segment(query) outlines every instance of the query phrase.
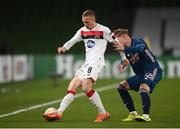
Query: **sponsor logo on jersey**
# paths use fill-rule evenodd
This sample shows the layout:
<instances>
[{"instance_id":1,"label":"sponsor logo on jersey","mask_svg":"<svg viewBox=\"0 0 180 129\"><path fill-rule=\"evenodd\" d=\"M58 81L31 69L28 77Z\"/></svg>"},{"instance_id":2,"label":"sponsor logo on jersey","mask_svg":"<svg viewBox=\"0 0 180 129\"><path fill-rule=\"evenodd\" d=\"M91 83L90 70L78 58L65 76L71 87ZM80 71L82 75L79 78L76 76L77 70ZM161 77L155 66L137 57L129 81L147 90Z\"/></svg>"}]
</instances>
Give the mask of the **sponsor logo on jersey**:
<instances>
[{"instance_id":1,"label":"sponsor logo on jersey","mask_svg":"<svg viewBox=\"0 0 180 129\"><path fill-rule=\"evenodd\" d=\"M95 39L103 39L103 31L81 31L81 37L84 39L94 38Z\"/></svg>"},{"instance_id":2,"label":"sponsor logo on jersey","mask_svg":"<svg viewBox=\"0 0 180 129\"><path fill-rule=\"evenodd\" d=\"M95 46L95 42L92 40L88 40L87 43L86 43L88 48L91 48Z\"/></svg>"}]
</instances>

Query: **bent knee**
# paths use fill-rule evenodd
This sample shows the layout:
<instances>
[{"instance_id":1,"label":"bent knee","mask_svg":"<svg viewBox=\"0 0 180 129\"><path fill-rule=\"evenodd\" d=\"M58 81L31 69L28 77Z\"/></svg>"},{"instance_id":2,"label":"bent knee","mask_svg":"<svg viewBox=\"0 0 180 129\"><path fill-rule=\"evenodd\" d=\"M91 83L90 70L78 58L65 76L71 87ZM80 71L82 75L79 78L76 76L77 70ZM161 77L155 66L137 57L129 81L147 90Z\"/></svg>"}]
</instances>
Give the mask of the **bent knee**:
<instances>
[{"instance_id":1,"label":"bent knee","mask_svg":"<svg viewBox=\"0 0 180 129\"><path fill-rule=\"evenodd\" d=\"M127 81L123 80L125 81L120 82L120 83L118 87L118 88L122 88L128 90L130 89L130 87Z\"/></svg>"},{"instance_id":2,"label":"bent knee","mask_svg":"<svg viewBox=\"0 0 180 129\"><path fill-rule=\"evenodd\" d=\"M139 91L142 92L150 92L150 88L146 83L142 83L139 88Z\"/></svg>"}]
</instances>

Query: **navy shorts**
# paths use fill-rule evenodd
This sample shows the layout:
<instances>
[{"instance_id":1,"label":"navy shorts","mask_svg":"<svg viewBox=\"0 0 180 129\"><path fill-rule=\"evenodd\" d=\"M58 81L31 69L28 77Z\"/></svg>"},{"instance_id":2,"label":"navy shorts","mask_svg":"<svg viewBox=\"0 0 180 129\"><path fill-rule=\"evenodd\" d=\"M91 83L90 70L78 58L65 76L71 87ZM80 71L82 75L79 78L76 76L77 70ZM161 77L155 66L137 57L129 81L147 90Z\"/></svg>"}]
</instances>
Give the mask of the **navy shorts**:
<instances>
[{"instance_id":1,"label":"navy shorts","mask_svg":"<svg viewBox=\"0 0 180 129\"><path fill-rule=\"evenodd\" d=\"M154 68L151 70L149 70L144 73L146 74L139 74L132 76L125 80L128 82L128 83L130 87L130 89L137 91L139 91L139 88L142 83L146 83L150 88L150 93L152 92L155 87L156 84L161 80L162 76L162 70L160 69Z\"/></svg>"}]
</instances>

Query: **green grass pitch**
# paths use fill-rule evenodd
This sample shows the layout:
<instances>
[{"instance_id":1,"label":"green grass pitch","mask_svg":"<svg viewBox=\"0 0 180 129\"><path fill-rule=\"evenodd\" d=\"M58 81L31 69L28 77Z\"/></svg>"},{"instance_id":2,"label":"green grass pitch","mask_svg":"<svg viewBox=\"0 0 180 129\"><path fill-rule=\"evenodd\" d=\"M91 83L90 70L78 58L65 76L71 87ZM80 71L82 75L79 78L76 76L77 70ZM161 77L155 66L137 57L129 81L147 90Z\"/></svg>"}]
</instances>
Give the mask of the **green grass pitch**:
<instances>
[{"instance_id":1,"label":"green grass pitch","mask_svg":"<svg viewBox=\"0 0 180 129\"><path fill-rule=\"evenodd\" d=\"M180 79L163 79L156 87L154 91L151 95L152 101L151 112L151 116L152 122L122 122L121 120L127 116L128 112L122 102L116 89L114 88L101 92L99 92L103 103L106 109L111 113L111 117L106 121L102 123L95 123L93 122L97 115L97 111L91 104L86 96L83 96L75 99L75 100L65 112L64 112L62 120L55 122L47 122L42 119L42 115L45 110L49 107L54 107L58 109L59 103L25 112L5 117L0 119L0 127L31 128L29 127L48 128L58 127L61 128L69 128L73 127L82 128L87 128L91 127L96 128L141 128L171 128L180 127ZM66 93L66 91L69 80L59 80L59 86L52 86L52 80L48 79L44 80L33 80L24 82L20 82L8 84L0 84L0 115L15 111L16 110L26 108L39 104L55 100L62 98ZM120 82L116 79L108 79L106 80L98 80L94 88L97 88ZM131 91L137 111L141 114L142 113L140 96L139 96L138 92ZM77 92L80 93L81 89Z\"/></svg>"}]
</instances>

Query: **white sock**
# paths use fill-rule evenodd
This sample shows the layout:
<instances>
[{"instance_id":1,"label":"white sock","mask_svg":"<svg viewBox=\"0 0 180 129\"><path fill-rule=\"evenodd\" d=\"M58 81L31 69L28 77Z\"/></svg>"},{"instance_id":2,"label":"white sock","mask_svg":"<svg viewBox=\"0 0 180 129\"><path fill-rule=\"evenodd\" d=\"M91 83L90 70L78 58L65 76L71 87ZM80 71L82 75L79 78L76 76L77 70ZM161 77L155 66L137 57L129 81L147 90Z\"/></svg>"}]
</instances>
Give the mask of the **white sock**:
<instances>
[{"instance_id":1,"label":"white sock","mask_svg":"<svg viewBox=\"0 0 180 129\"><path fill-rule=\"evenodd\" d=\"M71 93L68 93L63 99L60 104L60 106L58 110L57 111L61 114L64 112L67 107L71 104L74 99L75 95Z\"/></svg>"},{"instance_id":2,"label":"white sock","mask_svg":"<svg viewBox=\"0 0 180 129\"><path fill-rule=\"evenodd\" d=\"M138 115L137 111L133 111L129 113L132 114L136 116Z\"/></svg>"},{"instance_id":3,"label":"white sock","mask_svg":"<svg viewBox=\"0 0 180 129\"><path fill-rule=\"evenodd\" d=\"M98 109L99 113L104 114L106 114L106 111L103 106L100 98L97 92L93 92L95 93L90 97L89 98L90 102Z\"/></svg>"},{"instance_id":4,"label":"white sock","mask_svg":"<svg viewBox=\"0 0 180 129\"><path fill-rule=\"evenodd\" d=\"M149 118L149 114L143 114L143 117L148 119Z\"/></svg>"}]
</instances>

